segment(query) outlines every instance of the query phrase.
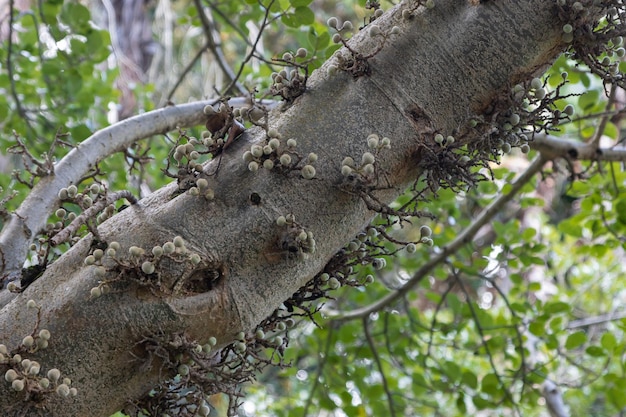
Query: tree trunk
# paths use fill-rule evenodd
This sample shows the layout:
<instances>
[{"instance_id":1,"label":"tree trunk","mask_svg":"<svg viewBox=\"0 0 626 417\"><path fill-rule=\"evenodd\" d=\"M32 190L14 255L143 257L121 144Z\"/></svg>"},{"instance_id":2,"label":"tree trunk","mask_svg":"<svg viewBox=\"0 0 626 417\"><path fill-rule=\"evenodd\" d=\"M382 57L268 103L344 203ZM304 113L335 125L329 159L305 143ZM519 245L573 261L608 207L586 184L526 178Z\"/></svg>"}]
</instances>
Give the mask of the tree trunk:
<instances>
[{"instance_id":1,"label":"tree trunk","mask_svg":"<svg viewBox=\"0 0 626 417\"><path fill-rule=\"evenodd\" d=\"M37 311L26 307L31 298L41 307L39 327L51 330L49 348L21 356L41 362L43 371L54 367L73 380L79 395L72 399L50 398L45 416L107 416L123 407L125 401L139 397L172 373L155 366L147 370L133 355L141 338L157 334L182 334L203 344L213 335L221 346L234 340L237 332L250 330L323 269L331 257L370 222L376 213L368 209L360 197L346 190L340 162L349 155L358 161L367 149L366 137L372 133L391 138L391 148L379 154L380 184L392 186L375 191L376 198L389 204L417 179L427 150L439 151L433 140L434 133L450 134L474 115L483 114L496 95L545 68L564 46L560 40L562 23L557 18L553 2L542 0L488 0L477 6L457 0L436 0L436 6L407 20L402 17L403 3L374 22L387 35L397 25L401 33L390 36L386 45L370 60L371 74L354 78L344 71L329 76L328 66L337 62L337 55L350 56L344 47L308 80L308 90L290 106L271 112L270 125L286 138L296 138L298 154L318 153L315 179L308 180L295 173L284 175L268 170L248 171L241 154L266 138L262 129L250 129L223 154L218 174L208 180L216 195L212 201L185 193L177 195L178 184L171 184L119 213L98 228L102 241L120 243L124 258L133 244L148 251L181 235L187 248L202 258L195 271L183 270L180 264L160 265L157 272L163 282L174 282L181 274L202 280L218 279L192 294L184 291L167 297L132 284L95 299L89 294L102 278L82 262L89 253L92 237L87 237L49 267L44 274L0 311L0 340L11 349L17 347L36 325ZM313 233L317 243L315 253L293 258L282 248L286 228L276 225L277 216L291 214L304 229ZM378 47L381 37L371 37L367 27L350 41L351 47L366 56ZM15 393L7 383L0 383L0 410L18 407L24 393ZM207 163L205 172L215 172L217 162Z\"/></svg>"}]
</instances>

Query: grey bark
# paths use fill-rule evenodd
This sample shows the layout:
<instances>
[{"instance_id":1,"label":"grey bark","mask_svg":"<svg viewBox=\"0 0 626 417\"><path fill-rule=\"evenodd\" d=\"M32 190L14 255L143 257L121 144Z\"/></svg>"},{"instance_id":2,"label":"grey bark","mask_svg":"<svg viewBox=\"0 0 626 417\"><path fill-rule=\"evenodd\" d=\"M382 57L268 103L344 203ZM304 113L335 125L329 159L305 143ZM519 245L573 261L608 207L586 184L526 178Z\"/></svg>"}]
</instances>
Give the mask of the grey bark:
<instances>
[{"instance_id":1,"label":"grey bark","mask_svg":"<svg viewBox=\"0 0 626 417\"><path fill-rule=\"evenodd\" d=\"M142 337L160 332L168 334L183 332L202 343L214 335L220 345L233 341L237 332L251 329L323 268L329 258L369 223L374 215L357 196L341 190L340 161L348 155L358 160L367 148L365 138L371 133L391 137L392 149L381 155L380 163L393 187L376 192L379 199L389 204L417 178L422 147L434 131L449 134L472 115L481 113L497 93L544 68L564 46L560 42L561 23L555 18L553 2L542 0L496 0L475 6L456 0L437 0L435 8L408 20L401 19L402 4L375 21L385 34L396 24L402 30L371 60L372 75L354 79L346 73L329 76L326 70L336 56L310 77L308 91L289 108L272 112L270 124L286 138L297 138L299 154L318 153L315 180L263 171L248 172L241 153L265 137L260 130L250 129L224 155L219 172L209 183L216 193L213 202L186 194L175 196L176 183L165 187L105 222L98 230L105 241L117 240L125 251L132 244L148 250L180 234L189 248L202 256L203 264L222 270L223 278L214 290L191 296L158 297L141 289L109 294L91 301L88 292L99 282L91 267L82 266L92 238L86 238L48 268L44 275L0 311L0 340L12 349L33 329L36 314L25 306L29 298L41 305L41 326L53 333L49 348L31 355L46 369L56 367L72 379L80 394L73 400L51 398L46 416L107 416L122 407L125 401L145 394L161 378L159 366L144 371L130 353ZM317 251L303 260L288 259L280 250L281 229L274 224L277 216L293 213L297 221L316 235ZM365 29L351 40L352 47L366 54L377 47L378 41ZM0 383L0 410L9 407L20 398L5 382ZM162 268L158 273L174 278L181 270ZM252 192L262 197L259 206L249 202ZM210 162L205 169L211 173L216 167Z\"/></svg>"}]
</instances>

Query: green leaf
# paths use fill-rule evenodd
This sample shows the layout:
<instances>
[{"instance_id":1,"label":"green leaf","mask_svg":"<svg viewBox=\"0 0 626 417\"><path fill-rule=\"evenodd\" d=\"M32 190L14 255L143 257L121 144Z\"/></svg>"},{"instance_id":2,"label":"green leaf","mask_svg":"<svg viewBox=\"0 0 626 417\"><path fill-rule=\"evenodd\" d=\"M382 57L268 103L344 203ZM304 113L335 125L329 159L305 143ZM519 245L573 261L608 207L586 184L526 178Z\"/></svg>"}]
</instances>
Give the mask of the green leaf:
<instances>
[{"instance_id":1,"label":"green leaf","mask_svg":"<svg viewBox=\"0 0 626 417\"><path fill-rule=\"evenodd\" d=\"M91 17L89 9L81 4L73 2L67 2L64 6L61 16L62 20L70 26L71 28L80 33L84 29L89 27L89 21Z\"/></svg>"},{"instance_id":2,"label":"green leaf","mask_svg":"<svg viewBox=\"0 0 626 417\"><path fill-rule=\"evenodd\" d=\"M4 95L0 95L0 123L9 116L9 107L5 96Z\"/></svg>"},{"instance_id":3,"label":"green leaf","mask_svg":"<svg viewBox=\"0 0 626 417\"><path fill-rule=\"evenodd\" d=\"M593 357L602 357L606 356L607 352L599 346L598 346L592 345L594 346L589 346L585 351L587 354Z\"/></svg>"},{"instance_id":4,"label":"green leaf","mask_svg":"<svg viewBox=\"0 0 626 417\"><path fill-rule=\"evenodd\" d=\"M298 8L299 7L304 7L309 6L310 3L312 3L312 0L289 0L290 3L292 7Z\"/></svg>"},{"instance_id":5,"label":"green leaf","mask_svg":"<svg viewBox=\"0 0 626 417\"><path fill-rule=\"evenodd\" d=\"M463 393L461 391L458 395L456 402L457 409L464 415L465 415L467 411L467 407L465 403L465 397Z\"/></svg>"},{"instance_id":6,"label":"green leaf","mask_svg":"<svg viewBox=\"0 0 626 417\"><path fill-rule=\"evenodd\" d=\"M529 329L530 333L536 336L540 336L544 335L545 331L545 327L543 322L538 322L536 321L529 324Z\"/></svg>"},{"instance_id":7,"label":"green leaf","mask_svg":"<svg viewBox=\"0 0 626 417\"><path fill-rule=\"evenodd\" d=\"M450 361L446 361L442 366L442 370L448 378L451 383L455 383L461 379L461 370L459 366L454 362Z\"/></svg>"},{"instance_id":8,"label":"green leaf","mask_svg":"<svg viewBox=\"0 0 626 417\"><path fill-rule=\"evenodd\" d=\"M618 221L623 225L626 225L626 199L621 199L616 203L615 208L615 209L617 216Z\"/></svg>"},{"instance_id":9,"label":"green leaf","mask_svg":"<svg viewBox=\"0 0 626 417\"><path fill-rule=\"evenodd\" d=\"M75 142L79 142L82 141L88 137L92 134L92 131L84 124L80 124L76 126L71 128L70 129L70 133L72 137L72 138Z\"/></svg>"},{"instance_id":10,"label":"green leaf","mask_svg":"<svg viewBox=\"0 0 626 417\"><path fill-rule=\"evenodd\" d=\"M473 389L476 389L478 385L478 381L477 376L473 373L469 371L464 371L461 378L462 383L469 387Z\"/></svg>"},{"instance_id":11,"label":"green leaf","mask_svg":"<svg viewBox=\"0 0 626 417\"><path fill-rule=\"evenodd\" d=\"M610 401L616 408L620 410L626 408L626 395L624 395L626 386L621 388L613 388L609 389L607 393Z\"/></svg>"},{"instance_id":12,"label":"green leaf","mask_svg":"<svg viewBox=\"0 0 626 417\"><path fill-rule=\"evenodd\" d=\"M601 341L601 346L605 349L610 352L614 350L615 346L617 345L617 341L613 333L609 332L602 334Z\"/></svg>"},{"instance_id":13,"label":"green leaf","mask_svg":"<svg viewBox=\"0 0 626 417\"><path fill-rule=\"evenodd\" d=\"M563 316L558 316L551 318L549 322L549 327L553 332L557 332L561 330L563 328L563 324L564 320L563 321Z\"/></svg>"},{"instance_id":14,"label":"green leaf","mask_svg":"<svg viewBox=\"0 0 626 417\"><path fill-rule=\"evenodd\" d=\"M484 376L481 382L481 388L482 392L492 395L496 394L498 390L499 384L498 378L495 374L491 373Z\"/></svg>"},{"instance_id":15,"label":"green leaf","mask_svg":"<svg viewBox=\"0 0 626 417\"><path fill-rule=\"evenodd\" d=\"M571 307L570 304L563 302L558 301L556 302L547 302L544 306L544 313L549 315L553 315L566 312L569 312Z\"/></svg>"},{"instance_id":16,"label":"green leaf","mask_svg":"<svg viewBox=\"0 0 626 417\"><path fill-rule=\"evenodd\" d=\"M476 408L480 410L482 409L486 409L492 406L492 402L479 395L476 395L472 396L472 401Z\"/></svg>"},{"instance_id":17,"label":"green leaf","mask_svg":"<svg viewBox=\"0 0 626 417\"><path fill-rule=\"evenodd\" d=\"M536 238L537 232L534 228L530 227L528 228L526 228L522 233L522 239L526 241L531 241Z\"/></svg>"},{"instance_id":18,"label":"green leaf","mask_svg":"<svg viewBox=\"0 0 626 417\"><path fill-rule=\"evenodd\" d=\"M565 346L567 349L572 350L577 348L583 345L587 340L587 336L585 332L581 331L578 331L573 333L568 336L566 341Z\"/></svg>"},{"instance_id":19,"label":"green leaf","mask_svg":"<svg viewBox=\"0 0 626 417\"><path fill-rule=\"evenodd\" d=\"M582 110L586 112L591 110L592 108L596 106L599 100L600 94L600 90L588 90L578 98L578 105Z\"/></svg>"},{"instance_id":20,"label":"green leaf","mask_svg":"<svg viewBox=\"0 0 626 417\"><path fill-rule=\"evenodd\" d=\"M312 24L315 20L315 16L313 12L307 7L296 7L293 13L286 13L281 16L281 21L287 26L296 28L307 25Z\"/></svg>"},{"instance_id":21,"label":"green leaf","mask_svg":"<svg viewBox=\"0 0 626 417\"><path fill-rule=\"evenodd\" d=\"M581 238L582 236L582 228L580 224L573 218L571 218L561 222L558 226L558 230L563 233L574 237Z\"/></svg>"}]
</instances>

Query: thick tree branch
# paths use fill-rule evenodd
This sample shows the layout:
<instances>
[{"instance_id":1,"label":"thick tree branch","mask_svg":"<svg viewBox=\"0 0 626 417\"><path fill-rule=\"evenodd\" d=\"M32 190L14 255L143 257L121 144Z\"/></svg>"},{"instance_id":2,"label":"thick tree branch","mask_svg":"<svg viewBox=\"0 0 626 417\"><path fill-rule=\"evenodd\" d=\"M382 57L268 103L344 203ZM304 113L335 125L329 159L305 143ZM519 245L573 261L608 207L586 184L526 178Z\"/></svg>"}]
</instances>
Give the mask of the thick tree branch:
<instances>
[{"instance_id":1,"label":"thick tree branch","mask_svg":"<svg viewBox=\"0 0 626 417\"><path fill-rule=\"evenodd\" d=\"M103 243L117 242L119 258L100 268L84 262L92 251L90 235L75 245L18 296L0 310L0 338L11 351L33 330L33 321L27 321L26 301L31 299L41 307L41 326L52 333L49 349L28 354L45 368L55 366L77 382L80 394L73 402L50 397L46 416L88 415L107 416L121 408L125 400L141 397L162 381L175 375L176 369L145 366L146 352L137 344L158 334L205 344L210 336L217 340L216 350L235 340L239 332L254 332L255 326L315 277L347 242L365 229L375 216L355 193L345 191L351 185L340 171L344 157L359 159L368 151L367 135L376 133L390 138L390 149L376 156L377 169L385 173L386 187L371 191L382 204L390 204L416 180L428 149L435 158L446 150L434 143L434 132L451 134L473 114L478 114L513 82L528 77L545 67L565 45L561 41L563 23L555 18L553 3L542 0L500 0L475 6L455 0L437 0L437 6L409 19L402 16L403 5L398 5L376 20L377 31L395 34L369 64L368 75L355 79L352 74L329 70L341 59L350 59L350 51L342 49L309 78L306 93L296 99L290 107L270 112L268 126L281 134L280 148L289 137L297 140L297 154L317 153L314 179L305 179L297 169L282 173L265 169L251 170L241 157L253 146L267 143L267 132L260 128L249 129L221 155L220 175L206 178L214 195L212 200L181 191L177 183L169 184L101 224L97 229ZM176 236L200 262L159 265L152 275L139 268L130 248L136 245L149 257L154 247L172 241ZM291 229L277 225L277 217L290 215L316 240L315 253L300 253L296 256L283 244L292 240ZM370 26L351 38L351 49L367 56L381 44ZM183 276L207 285L169 294L166 290L177 285L147 289L140 284L178 282ZM0 411L16 402L16 394L5 384L0 384ZM92 300L89 293L105 281L118 290ZM513 186L518 187L542 167L542 157ZM206 163L202 175L214 172L217 160ZM474 229L456 243L460 246L467 242ZM83 144L74 151L84 152Z\"/></svg>"},{"instance_id":2,"label":"thick tree branch","mask_svg":"<svg viewBox=\"0 0 626 417\"><path fill-rule=\"evenodd\" d=\"M45 225L48 218L59 205L58 191L62 188L79 182L83 175L103 159L117 152L123 151L135 142L151 136L162 134L178 128L182 129L202 124L206 118L202 109L208 104L214 104L217 100L206 100L197 102L167 107L132 117L98 131L70 151L54 168L54 174L41 179L19 207L12 215L0 233L0 276L5 288L8 283L19 279L29 243ZM240 107L249 101L245 98L233 98L228 103L234 107ZM267 100L260 103L269 107L275 106L275 102Z\"/></svg>"},{"instance_id":3,"label":"thick tree branch","mask_svg":"<svg viewBox=\"0 0 626 417\"><path fill-rule=\"evenodd\" d=\"M97 132L70 151L54 168L54 174L41 179L17 210L11 214L11 218L0 234L0 269L5 288L8 282L19 279L28 244L45 225L47 219L59 205L58 190L71 184L77 184L83 175L100 161L113 153L122 151L135 142L142 139L167 132L177 128L185 128L201 124L206 116L202 113L203 107L216 101L205 101L163 108L124 120Z\"/></svg>"}]
</instances>

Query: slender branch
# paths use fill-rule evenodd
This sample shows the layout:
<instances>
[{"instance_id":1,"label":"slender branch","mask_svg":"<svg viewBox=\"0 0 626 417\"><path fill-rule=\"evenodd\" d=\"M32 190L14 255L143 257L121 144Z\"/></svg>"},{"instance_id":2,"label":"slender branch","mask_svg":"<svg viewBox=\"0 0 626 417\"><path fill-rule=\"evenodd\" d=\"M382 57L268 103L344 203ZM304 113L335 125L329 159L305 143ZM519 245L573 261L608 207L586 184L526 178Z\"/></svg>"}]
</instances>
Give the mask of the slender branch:
<instances>
[{"instance_id":1,"label":"slender branch","mask_svg":"<svg viewBox=\"0 0 626 417\"><path fill-rule=\"evenodd\" d=\"M228 64L220 45L216 44L214 36L215 30L212 23L205 13L200 0L193 0L204 31L206 39L206 44L204 49L210 49L218 65L224 74L229 79L230 83L234 82L233 86L236 90L236 94L245 96L248 93L244 87L237 81L237 77L232 68ZM226 91L227 95L230 92Z\"/></svg>"},{"instance_id":2,"label":"slender branch","mask_svg":"<svg viewBox=\"0 0 626 417\"><path fill-rule=\"evenodd\" d=\"M472 298L463 282L460 278L456 269L457 268L451 268L456 282L467 300L467 305L476 327L476 329L480 337L481 343L484 349L492 370L507 400L509 400L517 414L521 415L517 402L514 399L512 394L507 387L498 371L498 369L494 360L494 355L487 341L487 337L484 329L476 311L475 305L472 303L471 298Z\"/></svg>"},{"instance_id":3,"label":"slender branch","mask_svg":"<svg viewBox=\"0 0 626 417\"><path fill-rule=\"evenodd\" d=\"M370 305L347 312L337 314L330 319L345 321L364 317L385 307L402 297L420 283L425 276L436 266L443 262L447 257L455 253L466 244L470 242L479 229L486 224L502 209L505 204L509 202L534 175L540 171L547 160L543 155L538 155L531 163L525 172L520 175L512 184L508 194L502 194L481 212L471 225L464 230L451 242L446 246L442 247L440 252L435 254L415 272L411 278L399 289L387 295Z\"/></svg>"},{"instance_id":4,"label":"slender branch","mask_svg":"<svg viewBox=\"0 0 626 417\"><path fill-rule=\"evenodd\" d=\"M382 363L379 355L374 343L368 324L368 316L364 316L362 319L365 336L375 362L379 372L381 376L383 388L386 395L389 406L390 416L395 417L395 408L392 395L389 389L388 383L384 371L382 367Z\"/></svg>"},{"instance_id":5,"label":"slender branch","mask_svg":"<svg viewBox=\"0 0 626 417\"><path fill-rule=\"evenodd\" d=\"M182 83L186 76L208 48L210 42L207 40L204 45L200 48L196 54L187 65L182 72L178 77L176 82L167 95L166 101L170 102L173 96L178 88Z\"/></svg>"},{"instance_id":6,"label":"slender branch","mask_svg":"<svg viewBox=\"0 0 626 417\"><path fill-rule=\"evenodd\" d=\"M626 317L626 312L625 311L617 313L610 313L602 315L575 320L571 321L567 326L567 329L574 329L582 327L586 327L594 325L598 325L606 323L613 321L625 319Z\"/></svg>"},{"instance_id":7,"label":"slender branch","mask_svg":"<svg viewBox=\"0 0 626 417\"><path fill-rule=\"evenodd\" d=\"M14 67L12 60L13 52L13 32L14 22L15 4L14 0L10 0L9 5L9 21L6 58L7 73L10 84L11 95L15 103L17 111L20 116L24 121L29 131L34 135L36 135L35 131L31 124L26 111L22 105L18 93L17 94L16 78L13 73Z\"/></svg>"},{"instance_id":8,"label":"slender branch","mask_svg":"<svg viewBox=\"0 0 626 417\"><path fill-rule=\"evenodd\" d=\"M577 142L572 140L563 139L548 135L537 135L531 143L529 144L535 149L542 153L546 159L564 158L568 159L591 160L617 161L622 162L626 161L626 148L622 147L606 148L599 148L592 143Z\"/></svg>"},{"instance_id":9,"label":"slender branch","mask_svg":"<svg viewBox=\"0 0 626 417\"><path fill-rule=\"evenodd\" d=\"M25 112L22 107L19 98L17 94L15 83L15 78L13 74L12 52L13 42L13 36L14 14L15 11L14 6L14 0L10 0L9 5L9 28L8 38L6 63L8 76L10 83L11 94L16 104L17 111L20 116L25 117Z\"/></svg>"},{"instance_id":10,"label":"slender branch","mask_svg":"<svg viewBox=\"0 0 626 417\"><path fill-rule=\"evenodd\" d=\"M110 0L101 0L107 14L108 28L111 39L111 47L114 55L118 63L126 66L137 75L138 79L141 79L143 75L143 71L133 59L127 56L122 47L118 36L117 19L117 15L114 7ZM124 77L125 75L123 71L120 71L120 77Z\"/></svg>"},{"instance_id":11,"label":"slender branch","mask_svg":"<svg viewBox=\"0 0 626 417\"><path fill-rule=\"evenodd\" d=\"M217 5L210 1L207 1L207 3L212 10L229 26L236 32L237 32L247 45L256 49L255 45L249 40L245 32L243 32L239 26L230 20L229 16L228 16L221 11Z\"/></svg>"},{"instance_id":12,"label":"slender branch","mask_svg":"<svg viewBox=\"0 0 626 417\"><path fill-rule=\"evenodd\" d=\"M597 149L599 145L600 139L604 133L607 124L610 118L609 114L610 108L615 102L617 86L612 83L609 95L608 100L605 107L607 113L600 119L600 123L595 132L590 142L589 143Z\"/></svg>"},{"instance_id":13,"label":"slender branch","mask_svg":"<svg viewBox=\"0 0 626 417\"><path fill-rule=\"evenodd\" d=\"M237 73L235 77L227 87L223 90L224 94L232 89L238 80L242 73L247 63L252 59L255 54L258 45L261 40L264 31L269 22L270 18L270 10L275 0L271 0L267 6L263 6L260 2L259 4L263 7L265 7L265 11L262 23L261 24L259 32L252 46L252 48L242 62Z\"/></svg>"},{"instance_id":14,"label":"slender branch","mask_svg":"<svg viewBox=\"0 0 626 417\"><path fill-rule=\"evenodd\" d=\"M326 340L326 344L323 354L321 351L318 360L317 371L315 376L313 380L313 385L311 388L310 393L306 401L303 412L303 417L308 417L308 410L312 402L314 393L319 385L321 376L323 370L327 360L330 356L329 354L332 343L332 339L334 335L335 327L331 324L329 328L328 334Z\"/></svg>"},{"instance_id":15,"label":"slender branch","mask_svg":"<svg viewBox=\"0 0 626 417\"><path fill-rule=\"evenodd\" d=\"M444 305L446 299L448 295L455 286L455 282L449 282L445 290L441 296L433 312L432 317L430 324L428 328L428 336L426 357L432 357L431 351L434 345L434 340L435 334L437 330L437 318L439 313L442 309Z\"/></svg>"}]
</instances>

